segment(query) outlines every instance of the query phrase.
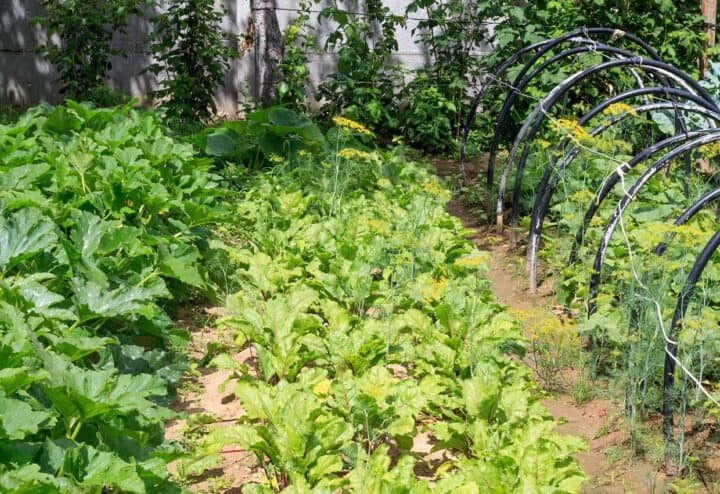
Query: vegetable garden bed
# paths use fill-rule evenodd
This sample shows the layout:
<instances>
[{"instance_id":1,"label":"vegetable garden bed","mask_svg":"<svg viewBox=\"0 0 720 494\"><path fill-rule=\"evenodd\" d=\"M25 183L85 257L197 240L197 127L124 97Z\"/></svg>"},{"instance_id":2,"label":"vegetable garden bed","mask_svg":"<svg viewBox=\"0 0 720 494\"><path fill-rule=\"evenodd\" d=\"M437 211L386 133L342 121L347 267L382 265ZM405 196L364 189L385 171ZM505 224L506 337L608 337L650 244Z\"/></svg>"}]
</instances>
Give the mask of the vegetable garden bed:
<instances>
[{"instance_id":1,"label":"vegetable garden bed","mask_svg":"<svg viewBox=\"0 0 720 494\"><path fill-rule=\"evenodd\" d=\"M208 173L213 160L199 157L192 147L167 137L154 115L123 108L102 111L71 103L64 107L35 109L1 130L2 162L0 252L3 272L0 320L0 486L5 493L48 492L181 492L180 483L167 473L166 462L177 459L187 475L210 467L225 446L236 445L254 453L266 479L243 487L243 492L577 492L584 478L572 456L581 442L554 434L555 423L542 407L528 368L511 356L525 352L519 325L494 301L482 270L487 258L472 247L458 221L444 212L449 192L421 166L406 161L401 148L393 152L369 151L357 140L368 133L358 124L340 118L321 140L334 143L318 151L266 156L277 166L247 179L240 194L220 188L220 177ZM233 333L235 344L214 356L213 365L230 369L237 381L234 391L245 412L235 425L207 433L188 451L162 437L163 422L178 415L164 407L184 368L177 350L188 338L169 318L179 305L228 292L221 329ZM252 359L238 363L231 355L251 347ZM441 461L425 464L429 445ZM262 122L282 135L288 128ZM421 452L414 446L421 436L427 445ZM289 115L281 113L269 115L269 121Z\"/></svg>"}]
</instances>

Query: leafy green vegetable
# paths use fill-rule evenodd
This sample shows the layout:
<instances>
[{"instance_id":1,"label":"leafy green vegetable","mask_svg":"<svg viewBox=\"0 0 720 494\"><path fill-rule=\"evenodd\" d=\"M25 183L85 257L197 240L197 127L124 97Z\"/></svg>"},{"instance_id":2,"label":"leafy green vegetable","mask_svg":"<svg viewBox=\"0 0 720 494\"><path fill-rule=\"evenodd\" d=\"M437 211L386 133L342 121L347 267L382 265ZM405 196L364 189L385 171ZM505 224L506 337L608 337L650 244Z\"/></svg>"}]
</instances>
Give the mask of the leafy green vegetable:
<instances>
[{"instance_id":1,"label":"leafy green vegetable","mask_svg":"<svg viewBox=\"0 0 720 494\"><path fill-rule=\"evenodd\" d=\"M239 290L228 297L222 325L234 333L238 346L252 346L254 359L238 366L231 355L215 358L240 379L234 392L246 412L233 426L217 428L201 440L201 447L184 464L186 469L212 468L224 446L239 446L253 453L267 478L243 488L243 492L332 492L445 493L578 492L584 476L571 455L583 447L578 440L554 434L555 424L541 406L528 369L506 353L524 351L519 325L493 301L488 282L478 270L485 260L463 237L462 227L443 210L450 194L420 166L405 161L400 153L380 153L342 147L331 154L287 153L284 163L251 179L237 213L246 220L229 233L244 240L224 247L233 264L229 275ZM415 444L418 437L425 437L432 451L443 451L443 465L429 466ZM269 118L277 123L293 123L291 114L277 113ZM424 469L428 478L418 478L415 472Z\"/></svg>"},{"instance_id":2,"label":"leafy green vegetable","mask_svg":"<svg viewBox=\"0 0 720 494\"><path fill-rule=\"evenodd\" d=\"M167 473L165 460L153 455L164 443L161 425L175 414L159 404L168 395L168 384L176 387L183 365L172 348L177 336L166 311L193 292L210 292L211 283L202 265L208 254L209 227L225 214L219 178L209 173L210 160L197 158L193 147L170 139L154 114L134 112L128 107L103 110L69 101L66 106L33 108L14 125L0 126L0 212L0 436L0 491L15 493L85 493L106 491L134 493L179 492ZM137 341L152 341L156 348L136 347Z\"/></svg>"}]
</instances>

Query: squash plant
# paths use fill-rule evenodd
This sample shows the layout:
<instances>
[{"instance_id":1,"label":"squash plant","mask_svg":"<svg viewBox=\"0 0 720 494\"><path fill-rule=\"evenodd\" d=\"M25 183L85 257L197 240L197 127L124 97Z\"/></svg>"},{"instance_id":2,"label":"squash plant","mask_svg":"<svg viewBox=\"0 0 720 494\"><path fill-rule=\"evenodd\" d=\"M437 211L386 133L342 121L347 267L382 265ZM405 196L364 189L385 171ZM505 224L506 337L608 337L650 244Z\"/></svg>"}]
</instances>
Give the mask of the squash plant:
<instances>
[{"instance_id":1,"label":"squash plant","mask_svg":"<svg viewBox=\"0 0 720 494\"><path fill-rule=\"evenodd\" d=\"M66 106L33 108L14 124L0 126L0 345L0 491L7 493L82 493L119 492L136 493L181 492L171 480L165 464L182 452L164 440L163 423L176 414L164 407L185 366L175 351L188 337L168 318L175 304L194 294L212 294L211 281L202 265L211 233L209 228L224 215L223 198L227 193L218 187L218 178L209 173L210 159L197 158L192 147L169 138L154 113L139 113L127 106L103 111L69 101Z\"/></svg>"}]
</instances>

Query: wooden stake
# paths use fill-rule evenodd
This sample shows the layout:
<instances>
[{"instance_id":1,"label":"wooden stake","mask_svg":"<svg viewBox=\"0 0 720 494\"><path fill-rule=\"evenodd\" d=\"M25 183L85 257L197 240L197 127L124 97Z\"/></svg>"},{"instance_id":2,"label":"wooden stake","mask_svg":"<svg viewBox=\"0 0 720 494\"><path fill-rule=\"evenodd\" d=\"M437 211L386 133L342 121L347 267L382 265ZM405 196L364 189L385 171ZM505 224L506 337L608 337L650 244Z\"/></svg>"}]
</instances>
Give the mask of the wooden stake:
<instances>
[{"instance_id":1,"label":"wooden stake","mask_svg":"<svg viewBox=\"0 0 720 494\"><path fill-rule=\"evenodd\" d=\"M716 29L715 25L717 18L717 0L701 0L701 11L706 20L707 24L705 31L708 37L707 47L711 47L715 45L716 41ZM701 76L705 77L708 66L707 54L704 53L701 62Z\"/></svg>"}]
</instances>

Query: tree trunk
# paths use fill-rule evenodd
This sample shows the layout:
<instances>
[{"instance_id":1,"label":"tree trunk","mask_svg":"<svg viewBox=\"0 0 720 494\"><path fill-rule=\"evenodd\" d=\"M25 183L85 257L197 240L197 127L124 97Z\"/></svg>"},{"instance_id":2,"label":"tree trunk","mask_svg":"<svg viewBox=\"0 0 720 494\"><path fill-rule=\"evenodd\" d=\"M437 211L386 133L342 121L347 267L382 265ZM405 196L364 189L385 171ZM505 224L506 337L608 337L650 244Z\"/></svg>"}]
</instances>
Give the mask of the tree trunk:
<instances>
[{"instance_id":1,"label":"tree trunk","mask_svg":"<svg viewBox=\"0 0 720 494\"><path fill-rule=\"evenodd\" d=\"M706 33L708 36L708 41L707 46L710 47L714 46L716 41L716 29L715 25L717 17L717 0L702 0L701 9L702 14L706 19ZM701 77L705 77L708 66L708 59L706 54L703 54L701 62Z\"/></svg>"},{"instance_id":2,"label":"tree trunk","mask_svg":"<svg viewBox=\"0 0 720 494\"><path fill-rule=\"evenodd\" d=\"M282 37L277 16L275 0L252 0L251 8L256 31L255 46L255 73L256 93L261 105L265 107L273 105L277 100L277 89L280 75L277 67L283 55Z\"/></svg>"}]
</instances>

